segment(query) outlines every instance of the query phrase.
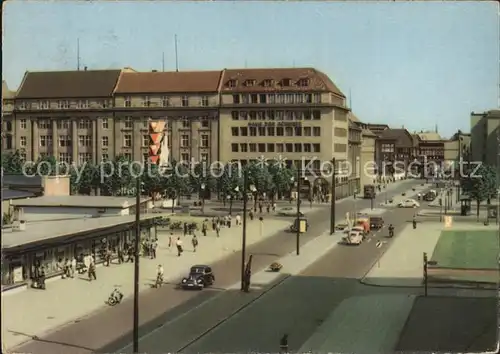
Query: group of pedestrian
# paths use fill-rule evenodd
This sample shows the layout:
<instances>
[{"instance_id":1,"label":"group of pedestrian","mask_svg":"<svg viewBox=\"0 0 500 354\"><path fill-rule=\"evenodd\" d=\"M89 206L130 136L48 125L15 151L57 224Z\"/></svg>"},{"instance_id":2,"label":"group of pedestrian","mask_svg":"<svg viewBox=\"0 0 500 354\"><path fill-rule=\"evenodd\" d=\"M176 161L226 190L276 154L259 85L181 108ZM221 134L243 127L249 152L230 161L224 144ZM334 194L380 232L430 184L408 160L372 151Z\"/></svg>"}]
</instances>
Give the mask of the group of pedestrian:
<instances>
[{"instance_id":1,"label":"group of pedestrian","mask_svg":"<svg viewBox=\"0 0 500 354\"><path fill-rule=\"evenodd\" d=\"M156 238L152 239L147 239L142 241L143 253L143 254L151 259L155 259L156 257L157 250L158 246L158 240L159 239Z\"/></svg>"}]
</instances>

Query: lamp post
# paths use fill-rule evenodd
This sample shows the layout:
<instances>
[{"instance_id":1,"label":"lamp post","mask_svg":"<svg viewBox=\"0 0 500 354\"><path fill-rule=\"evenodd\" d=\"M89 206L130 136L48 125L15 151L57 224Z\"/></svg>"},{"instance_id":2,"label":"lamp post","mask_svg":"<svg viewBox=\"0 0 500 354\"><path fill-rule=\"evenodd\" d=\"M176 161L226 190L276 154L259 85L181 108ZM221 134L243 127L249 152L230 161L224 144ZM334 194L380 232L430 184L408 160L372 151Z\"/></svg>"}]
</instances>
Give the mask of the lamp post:
<instances>
[{"instance_id":1,"label":"lamp post","mask_svg":"<svg viewBox=\"0 0 500 354\"><path fill-rule=\"evenodd\" d=\"M133 353L139 353L139 276L140 272L139 267L139 252L141 231L140 224L140 200L142 185L141 178L137 176L136 181L136 199L135 222L136 232L134 245L135 251L134 278L134 295L133 318Z\"/></svg>"},{"instance_id":2,"label":"lamp post","mask_svg":"<svg viewBox=\"0 0 500 354\"><path fill-rule=\"evenodd\" d=\"M428 258L427 254L425 251L423 254L423 270L424 290L424 296L428 296L428 266L431 265L437 265L437 262L435 261L429 261Z\"/></svg>"},{"instance_id":3,"label":"lamp post","mask_svg":"<svg viewBox=\"0 0 500 354\"><path fill-rule=\"evenodd\" d=\"M200 186L201 192L202 201L200 202L202 202L201 207L201 212L204 213L205 199L205 190L206 186L203 182Z\"/></svg>"},{"instance_id":4,"label":"lamp post","mask_svg":"<svg viewBox=\"0 0 500 354\"><path fill-rule=\"evenodd\" d=\"M301 182L300 170L298 168L297 173L297 207L296 205L297 211L297 215L296 240L296 254L299 255L300 253L300 210L301 200L300 196Z\"/></svg>"},{"instance_id":5,"label":"lamp post","mask_svg":"<svg viewBox=\"0 0 500 354\"><path fill-rule=\"evenodd\" d=\"M335 224L336 222L335 218L336 196L336 160L334 157L332 160L332 171L331 192L331 201L330 226L330 235L333 235L335 231Z\"/></svg>"},{"instance_id":6,"label":"lamp post","mask_svg":"<svg viewBox=\"0 0 500 354\"><path fill-rule=\"evenodd\" d=\"M246 255L246 242L247 220L248 190L249 188L252 192L256 187L252 185L248 186L248 172L245 168L243 179L243 210L242 233L242 247L241 270L241 291L246 291L248 288L245 283L246 283L245 271ZM239 187L236 187L234 191L239 192Z\"/></svg>"}]
</instances>

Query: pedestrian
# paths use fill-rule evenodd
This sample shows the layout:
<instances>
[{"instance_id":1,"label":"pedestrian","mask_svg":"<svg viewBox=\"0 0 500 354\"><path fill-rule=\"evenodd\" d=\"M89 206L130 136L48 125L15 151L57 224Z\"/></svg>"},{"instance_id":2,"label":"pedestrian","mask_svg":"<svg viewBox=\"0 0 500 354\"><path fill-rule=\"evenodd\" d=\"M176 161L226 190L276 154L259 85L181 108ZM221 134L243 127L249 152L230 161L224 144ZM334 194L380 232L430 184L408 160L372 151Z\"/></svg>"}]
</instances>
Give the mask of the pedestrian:
<instances>
[{"instance_id":1,"label":"pedestrian","mask_svg":"<svg viewBox=\"0 0 500 354\"><path fill-rule=\"evenodd\" d=\"M269 215L271 207L270 203L267 203L266 206L266 210Z\"/></svg>"},{"instance_id":2,"label":"pedestrian","mask_svg":"<svg viewBox=\"0 0 500 354\"><path fill-rule=\"evenodd\" d=\"M215 233L216 231L216 236L219 237L220 235L220 227L218 223L216 226Z\"/></svg>"},{"instance_id":3,"label":"pedestrian","mask_svg":"<svg viewBox=\"0 0 500 354\"><path fill-rule=\"evenodd\" d=\"M162 264L158 265L157 269L156 282L155 287L161 287L163 282L164 276L164 270Z\"/></svg>"},{"instance_id":4,"label":"pedestrian","mask_svg":"<svg viewBox=\"0 0 500 354\"><path fill-rule=\"evenodd\" d=\"M241 218L239 214L237 214L236 217L236 226L239 226L241 223Z\"/></svg>"},{"instance_id":5,"label":"pedestrian","mask_svg":"<svg viewBox=\"0 0 500 354\"><path fill-rule=\"evenodd\" d=\"M202 224L202 232L203 236L207 236L207 225L205 221Z\"/></svg>"},{"instance_id":6,"label":"pedestrian","mask_svg":"<svg viewBox=\"0 0 500 354\"><path fill-rule=\"evenodd\" d=\"M230 228L231 228L232 221L231 218L230 214L227 218L227 227Z\"/></svg>"},{"instance_id":7,"label":"pedestrian","mask_svg":"<svg viewBox=\"0 0 500 354\"><path fill-rule=\"evenodd\" d=\"M183 232L184 236L186 236L188 232L188 227L187 222L184 222L183 228Z\"/></svg>"},{"instance_id":8,"label":"pedestrian","mask_svg":"<svg viewBox=\"0 0 500 354\"><path fill-rule=\"evenodd\" d=\"M123 250L119 247L117 251L118 262L119 264L124 263L124 259Z\"/></svg>"},{"instance_id":9,"label":"pedestrian","mask_svg":"<svg viewBox=\"0 0 500 354\"><path fill-rule=\"evenodd\" d=\"M134 247L130 246L128 249L127 253L128 255L127 262L129 262L133 263L134 261Z\"/></svg>"},{"instance_id":10,"label":"pedestrian","mask_svg":"<svg viewBox=\"0 0 500 354\"><path fill-rule=\"evenodd\" d=\"M151 244L151 248L150 252L151 256L151 259L156 259L156 251L158 247L158 241L156 238Z\"/></svg>"},{"instance_id":11,"label":"pedestrian","mask_svg":"<svg viewBox=\"0 0 500 354\"><path fill-rule=\"evenodd\" d=\"M212 219L212 230L215 231L216 227L216 221L215 217L213 218Z\"/></svg>"},{"instance_id":12,"label":"pedestrian","mask_svg":"<svg viewBox=\"0 0 500 354\"><path fill-rule=\"evenodd\" d=\"M413 229L416 229L417 228L417 224L416 217L414 216L412 221L413 227Z\"/></svg>"},{"instance_id":13,"label":"pedestrian","mask_svg":"<svg viewBox=\"0 0 500 354\"><path fill-rule=\"evenodd\" d=\"M172 241L173 233L171 233L169 237L168 246L169 250L170 249L172 245Z\"/></svg>"},{"instance_id":14,"label":"pedestrian","mask_svg":"<svg viewBox=\"0 0 500 354\"><path fill-rule=\"evenodd\" d=\"M183 251L182 244L182 242L179 236L176 241L176 245L178 254L178 257L180 257Z\"/></svg>"},{"instance_id":15,"label":"pedestrian","mask_svg":"<svg viewBox=\"0 0 500 354\"><path fill-rule=\"evenodd\" d=\"M75 275L77 265L77 261L75 257L72 257L71 262L71 278L74 278L74 273Z\"/></svg>"},{"instance_id":16,"label":"pedestrian","mask_svg":"<svg viewBox=\"0 0 500 354\"><path fill-rule=\"evenodd\" d=\"M194 233L191 241L193 248L193 252L197 252L196 251L198 244L198 240L195 234Z\"/></svg>"},{"instance_id":17,"label":"pedestrian","mask_svg":"<svg viewBox=\"0 0 500 354\"><path fill-rule=\"evenodd\" d=\"M92 277L95 281L96 280L96 276L95 263L92 261L90 264L88 271L89 282L90 281L92 281Z\"/></svg>"},{"instance_id":18,"label":"pedestrian","mask_svg":"<svg viewBox=\"0 0 500 354\"><path fill-rule=\"evenodd\" d=\"M69 258L66 258L65 261L65 267L66 277L71 277L71 262Z\"/></svg>"},{"instance_id":19,"label":"pedestrian","mask_svg":"<svg viewBox=\"0 0 500 354\"><path fill-rule=\"evenodd\" d=\"M272 211L275 212L276 210L276 202L274 202L272 206Z\"/></svg>"},{"instance_id":20,"label":"pedestrian","mask_svg":"<svg viewBox=\"0 0 500 354\"><path fill-rule=\"evenodd\" d=\"M259 213L262 214L263 207L262 202L259 202L259 206L258 204L259 209Z\"/></svg>"},{"instance_id":21,"label":"pedestrian","mask_svg":"<svg viewBox=\"0 0 500 354\"><path fill-rule=\"evenodd\" d=\"M112 253L111 255L111 250L109 248L106 250L105 259L105 265L109 267L110 265L111 259Z\"/></svg>"},{"instance_id":22,"label":"pedestrian","mask_svg":"<svg viewBox=\"0 0 500 354\"><path fill-rule=\"evenodd\" d=\"M251 210L249 213L250 220L253 220L254 218L254 214Z\"/></svg>"}]
</instances>

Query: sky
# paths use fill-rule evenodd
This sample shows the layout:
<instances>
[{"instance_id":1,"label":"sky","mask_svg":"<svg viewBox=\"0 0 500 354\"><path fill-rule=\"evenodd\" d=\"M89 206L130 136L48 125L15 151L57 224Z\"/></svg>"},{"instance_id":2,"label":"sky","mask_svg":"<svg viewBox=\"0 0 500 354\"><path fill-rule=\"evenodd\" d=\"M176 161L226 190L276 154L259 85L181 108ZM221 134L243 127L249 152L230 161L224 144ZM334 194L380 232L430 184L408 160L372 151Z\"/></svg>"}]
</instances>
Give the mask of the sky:
<instances>
[{"instance_id":1,"label":"sky","mask_svg":"<svg viewBox=\"0 0 500 354\"><path fill-rule=\"evenodd\" d=\"M3 77L11 89L17 89L26 70L72 70L77 68L77 38L80 43L80 65L93 69L118 68L130 66L137 70L162 69L162 52L165 58L165 70L175 70L174 38L177 34L179 70L199 70L252 67L314 67L326 73L349 98L354 113L364 122L385 123L397 128L403 126L410 130L434 130L436 123L442 136L448 137L458 130L470 131L470 113L498 108L500 57L498 5L493 2L250 2L243 1L181 2L138 1L134 2L64 2L9 1L3 4Z\"/></svg>"}]
</instances>

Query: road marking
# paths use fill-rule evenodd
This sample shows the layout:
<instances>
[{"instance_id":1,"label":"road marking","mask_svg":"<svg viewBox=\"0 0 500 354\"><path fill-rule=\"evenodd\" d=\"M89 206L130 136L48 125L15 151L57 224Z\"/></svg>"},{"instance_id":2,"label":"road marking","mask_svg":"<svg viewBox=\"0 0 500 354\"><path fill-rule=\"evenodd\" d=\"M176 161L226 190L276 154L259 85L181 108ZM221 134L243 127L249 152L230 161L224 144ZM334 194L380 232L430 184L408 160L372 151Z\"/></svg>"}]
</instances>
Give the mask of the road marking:
<instances>
[{"instance_id":1,"label":"road marking","mask_svg":"<svg viewBox=\"0 0 500 354\"><path fill-rule=\"evenodd\" d=\"M383 243L381 241L377 241L376 246L378 248L382 247Z\"/></svg>"}]
</instances>

